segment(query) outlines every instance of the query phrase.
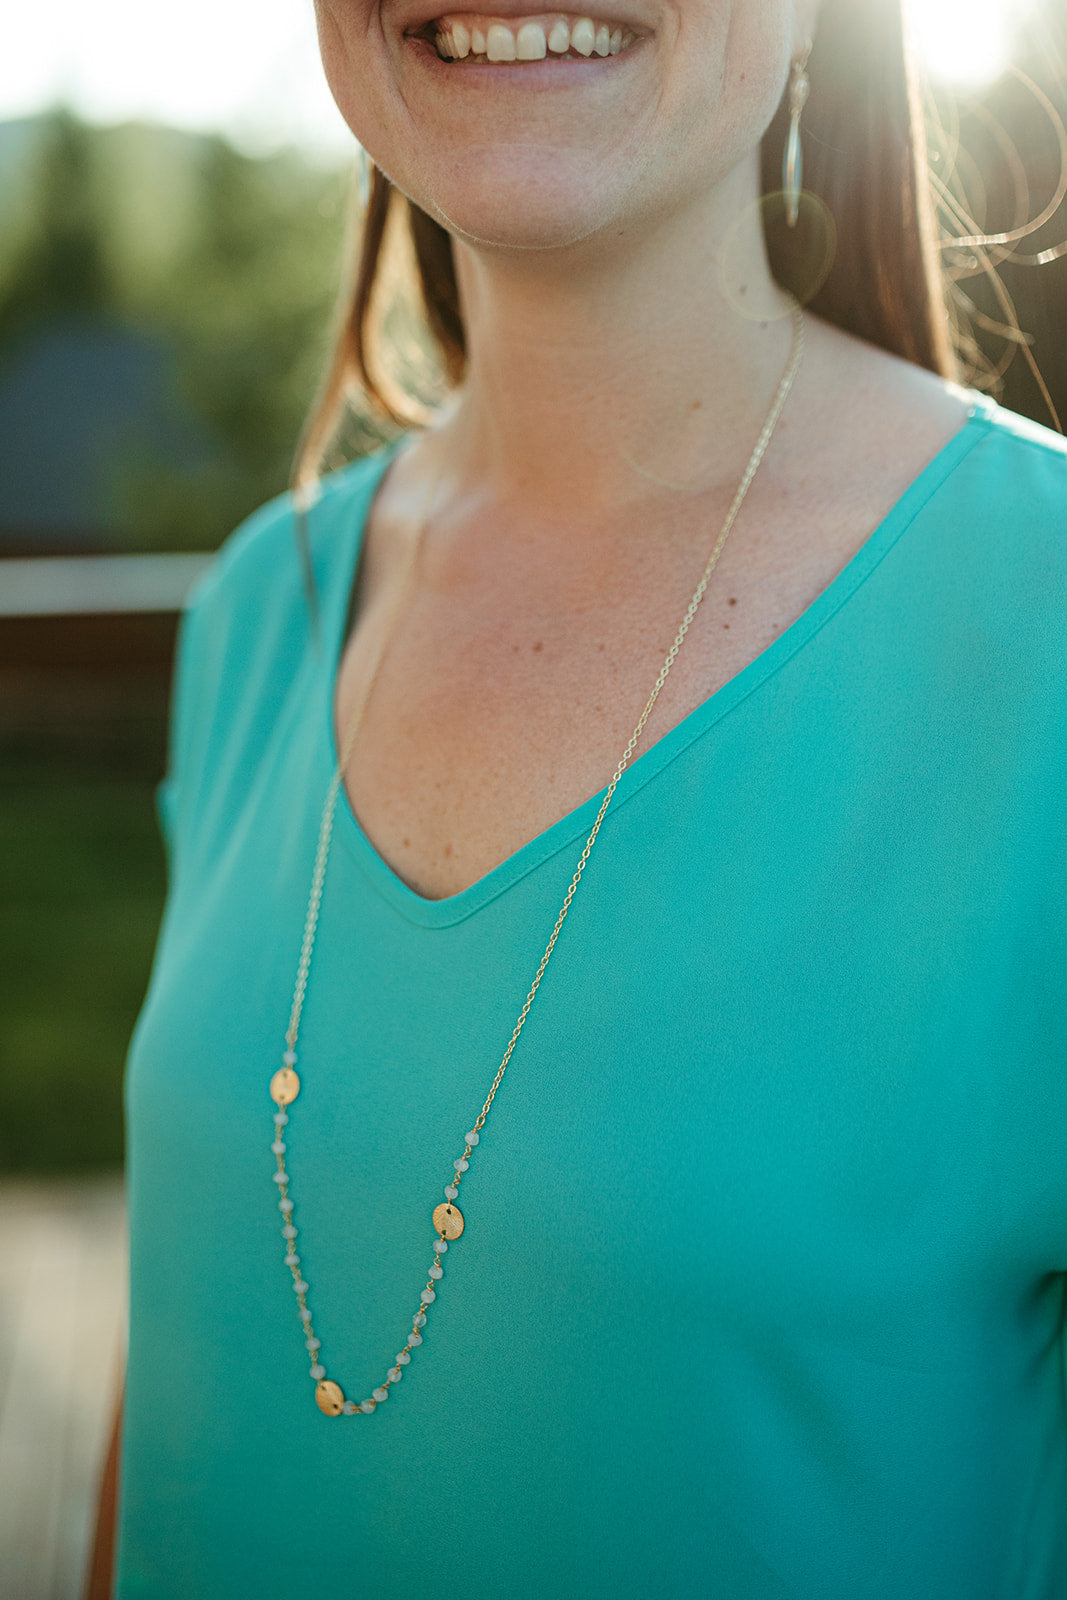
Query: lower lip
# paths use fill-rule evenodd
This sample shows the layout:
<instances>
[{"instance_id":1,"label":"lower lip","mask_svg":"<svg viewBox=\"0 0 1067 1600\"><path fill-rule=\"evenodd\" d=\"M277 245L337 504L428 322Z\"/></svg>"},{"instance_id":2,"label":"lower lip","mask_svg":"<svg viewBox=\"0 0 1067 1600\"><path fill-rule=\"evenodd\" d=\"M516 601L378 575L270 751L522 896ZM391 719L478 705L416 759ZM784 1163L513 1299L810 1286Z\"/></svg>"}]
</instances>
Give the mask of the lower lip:
<instances>
[{"instance_id":1,"label":"lower lip","mask_svg":"<svg viewBox=\"0 0 1067 1600\"><path fill-rule=\"evenodd\" d=\"M420 65L440 81L454 87L477 89L496 88L507 79L519 87L539 90L579 86L615 73L642 44L640 38L614 56L581 58L543 58L537 61L498 63L470 63L456 64L443 60L429 41L420 37L406 35L404 43L413 48Z\"/></svg>"}]
</instances>

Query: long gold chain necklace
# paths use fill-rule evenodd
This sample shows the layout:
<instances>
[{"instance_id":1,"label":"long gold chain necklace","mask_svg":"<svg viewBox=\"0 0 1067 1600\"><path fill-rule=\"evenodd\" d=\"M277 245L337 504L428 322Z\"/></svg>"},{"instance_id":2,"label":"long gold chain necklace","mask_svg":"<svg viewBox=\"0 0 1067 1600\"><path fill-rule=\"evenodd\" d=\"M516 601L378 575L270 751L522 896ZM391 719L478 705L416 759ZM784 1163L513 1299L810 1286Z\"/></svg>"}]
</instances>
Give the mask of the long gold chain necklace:
<instances>
[{"instance_id":1,"label":"long gold chain necklace","mask_svg":"<svg viewBox=\"0 0 1067 1600\"><path fill-rule=\"evenodd\" d=\"M415 1348L421 1345L429 1307L434 1303L443 1273L442 1258L464 1231L465 1220L455 1201L498 1089L521 1034L620 779L629 765L646 725L705 594L713 570L765 454L800 365L804 343L804 321L799 305L792 303L793 337L789 360L769 412L714 547L638 721L619 760L577 864L548 941L484 1104L465 1137L462 1155L453 1162L454 1174L444 1190L444 1201L433 1210L433 1259L407 1339L381 1385L359 1403L347 1399L340 1385L328 1377L307 1297L311 1289L302 1272L287 1163L289 1111L302 1088L296 1070L298 1034L314 946L338 798L369 695L382 661L428 519L428 509L410 551L404 582L398 586L396 603L360 697L323 808L282 1067L271 1076L270 1095L275 1103L273 1151L285 1248L284 1265L290 1270L319 1409L328 1416L370 1414L388 1398L390 1386L399 1382Z\"/></svg>"}]
</instances>

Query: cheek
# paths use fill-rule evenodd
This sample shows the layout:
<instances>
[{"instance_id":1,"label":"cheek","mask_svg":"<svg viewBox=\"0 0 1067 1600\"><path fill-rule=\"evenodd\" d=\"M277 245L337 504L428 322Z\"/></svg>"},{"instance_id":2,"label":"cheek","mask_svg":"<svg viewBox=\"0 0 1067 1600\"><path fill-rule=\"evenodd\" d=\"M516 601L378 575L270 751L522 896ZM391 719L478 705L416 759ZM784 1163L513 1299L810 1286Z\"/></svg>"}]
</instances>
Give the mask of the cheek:
<instances>
[{"instance_id":1,"label":"cheek","mask_svg":"<svg viewBox=\"0 0 1067 1600\"><path fill-rule=\"evenodd\" d=\"M788 71L792 32L792 7L779 0L737 0L732 6L717 8L714 23L708 18L697 38L680 29L680 53L703 65L686 111L674 120L689 131L693 143L699 145L709 169L730 170L758 144L777 110Z\"/></svg>"},{"instance_id":2,"label":"cheek","mask_svg":"<svg viewBox=\"0 0 1067 1600\"><path fill-rule=\"evenodd\" d=\"M675 40L671 41L669 70L662 72L659 91L644 123L642 141L648 157L648 173L661 200L701 197L749 164L778 107L788 71L791 31L777 22L773 4L760 10L748 4L718 11L712 19L681 15Z\"/></svg>"},{"instance_id":3,"label":"cheek","mask_svg":"<svg viewBox=\"0 0 1067 1600\"><path fill-rule=\"evenodd\" d=\"M379 22L377 8L358 1L354 4L340 3L336 0L315 0L315 15L320 55L327 83L342 115L358 141L370 149L381 140L377 136L383 120L382 85L388 81L389 68L387 44Z\"/></svg>"},{"instance_id":4,"label":"cheek","mask_svg":"<svg viewBox=\"0 0 1067 1600\"><path fill-rule=\"evenodd\" d=\"M327 0L315 0L314 12L320 56L326 76L332 88L341 78L346 55L345 26L348 20L342 10Z\"/></svg>"}]
</instances>

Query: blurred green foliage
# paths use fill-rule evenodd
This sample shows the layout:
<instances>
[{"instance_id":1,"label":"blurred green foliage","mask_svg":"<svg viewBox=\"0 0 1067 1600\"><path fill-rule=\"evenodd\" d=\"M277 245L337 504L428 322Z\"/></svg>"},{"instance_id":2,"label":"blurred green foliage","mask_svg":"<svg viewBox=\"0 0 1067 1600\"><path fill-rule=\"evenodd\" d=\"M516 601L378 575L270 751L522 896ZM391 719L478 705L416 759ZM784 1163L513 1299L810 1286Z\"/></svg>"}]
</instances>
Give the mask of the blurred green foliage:
<instances>
[{"instance_id":1,"label":"blurred green foliage","mask_svg":"<svg viewBox=\"0 0 1067 1600\"><path fill-rule=\"evenodd\" d=\"M145 989L164 890L163 858L153 813L153 780L146 774L109 771L106 765L56 761L6 758L0 765L0 899L5 913L0 922L0 1014L4 1018L0 1063L0 1168L62 1170L118 1164L122 1157L121 1078L129 1038Z\"/></svg>"},{"instance_id":2,"label":"blurred green foliage","mask_svg":"<svg viewBox=\"0 0 1067 1600\"><path fill-rule=\"evenodd\" d=\"M296 442L327 348L346 235L350 188L348 173L318 167L296 153L252 159L221 140L146 126L95 129L59 111L0 129L0 363L40 331L72 317L146 334L170 356L174 399L208 444L194 463L146 453L142 440L113 465L107 525L112 544L143 549L213 548L253 509L285 486ZM62 1170L116 1164L122 1160L121 1084L130 1034L143 999L165 890L164 862L153 796L161 771L167 685L156 667L145 677L116 658L114 676L55 660L23 661L5 634L0 705L0 1169Z\"/></svg>"},{"instance_id":3,"label":"blurred green foliage","mask_svg":"<svg viewBox=\"0 0 1067 1600\"><path fill-rule=\"evenodd\" d=\"M171 353L175 399L207 440L202 459L190 463L147 452L142 442L114 466L107 522L113 540L140 548L212 548L251 510L286 486L294 447L327 350L343 256L351 181L348 172L321 168L294 152L259 159L244 155L223 140L137 124L94 129L62 109L37 120L18 183L6 184L0 231L0 362L39 326L70 313L109 321L151 336Z\"/></svg>"}]
</instances>

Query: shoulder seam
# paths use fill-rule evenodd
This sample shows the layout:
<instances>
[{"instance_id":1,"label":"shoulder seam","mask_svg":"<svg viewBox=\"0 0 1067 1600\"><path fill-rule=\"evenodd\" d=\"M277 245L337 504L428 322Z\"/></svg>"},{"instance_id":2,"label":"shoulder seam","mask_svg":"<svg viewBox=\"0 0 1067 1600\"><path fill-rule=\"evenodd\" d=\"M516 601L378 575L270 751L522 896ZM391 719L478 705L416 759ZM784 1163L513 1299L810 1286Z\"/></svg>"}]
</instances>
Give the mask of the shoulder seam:
<instances>
[{"instance_id":1,"label":"shoulder seam","mask_svg":"<svg viewBox=\"0 0 1067 1600\"><path fill-rule=\"evenodd\" d=\"M976 413L971 420L981 424L986 434L1010 439L1016 443L1027 446L1051 458L1067 461L1067 435L1059 433L1027 416L995 403L996 409Z\"/></svg>"}]
</instances>

